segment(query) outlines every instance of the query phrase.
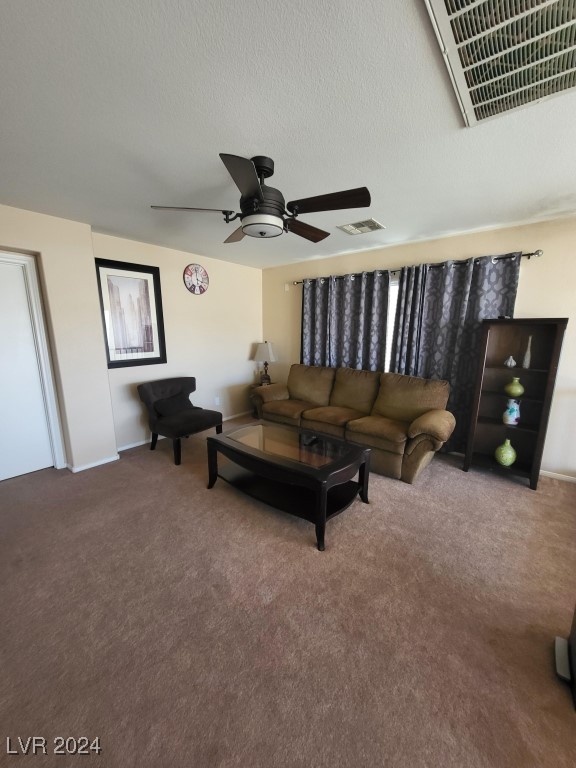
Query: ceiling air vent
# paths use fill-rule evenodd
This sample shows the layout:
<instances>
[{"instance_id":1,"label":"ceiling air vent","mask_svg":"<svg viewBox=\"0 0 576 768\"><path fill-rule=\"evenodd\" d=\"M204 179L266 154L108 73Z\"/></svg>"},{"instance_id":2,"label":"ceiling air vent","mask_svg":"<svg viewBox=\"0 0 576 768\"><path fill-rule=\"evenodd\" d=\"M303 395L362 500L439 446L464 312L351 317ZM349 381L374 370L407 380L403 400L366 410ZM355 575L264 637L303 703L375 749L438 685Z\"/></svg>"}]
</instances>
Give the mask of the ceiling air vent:
<instances>
[{"instance_id":1,"label":"ceiling air vent","mask_svg":"<svg viewBox=\"0 0 576 768\"><path fill-rule=\"evenodd\" d=\"M385 229L385 226L373 219L369 219L351 224L339 225L338 228L351 235L362 234L378 230Z\"/></svg>"},{"instance_id":2,"label":"ceiling air vent","mask_svg":"<svg viewBox=\"0 0 576 768\"><path fill-rule=\"evenodd\" d=\"M425 0L466 124L473 125L483 120L557 94L576 86L576 0Z\"/></svg>"}]
</instances>

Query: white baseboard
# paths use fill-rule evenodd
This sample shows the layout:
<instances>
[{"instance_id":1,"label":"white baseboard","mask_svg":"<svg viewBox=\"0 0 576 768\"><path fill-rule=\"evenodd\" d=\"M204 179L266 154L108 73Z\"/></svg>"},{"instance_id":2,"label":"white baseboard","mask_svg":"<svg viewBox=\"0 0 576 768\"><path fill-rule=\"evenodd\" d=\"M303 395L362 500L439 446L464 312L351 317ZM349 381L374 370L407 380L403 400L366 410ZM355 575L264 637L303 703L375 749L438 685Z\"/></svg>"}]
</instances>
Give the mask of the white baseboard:
<instances>
[{"instance_id":1,"label":"white baseboard","mask_svg":"<svg viewBox=\"0 0 576 768\"><path fill-rule=\"evenodd\" d=\"M119 460L120 457L117 453L116 455L102 459L96 462L78 466L67 464L66 466L71 472L75 473L79 472Z\"/></svg>"},{"instance_id":2,"label":"white baseboard","mask_svg":"<svg viewBox=\"0 0 576 768\"><path fill-rule=\"evenodd\" d=\"M540 475L567 482L576 483L576 477L572 476L549 471L541 470Z\"/></svg>"},{"instance_id":3,"label":"white baseboard","mask_svg":"<svg viewBox=\"0 0 576 768\"><path fill-rule=\"evenodd\" d=\"M121 446L120 445L117 449L119 452L133 448L148 444L150 443L150 437L144 440ZM159 437L159 439L164 439L163 437Z\"/></svg>"}]
</instances>

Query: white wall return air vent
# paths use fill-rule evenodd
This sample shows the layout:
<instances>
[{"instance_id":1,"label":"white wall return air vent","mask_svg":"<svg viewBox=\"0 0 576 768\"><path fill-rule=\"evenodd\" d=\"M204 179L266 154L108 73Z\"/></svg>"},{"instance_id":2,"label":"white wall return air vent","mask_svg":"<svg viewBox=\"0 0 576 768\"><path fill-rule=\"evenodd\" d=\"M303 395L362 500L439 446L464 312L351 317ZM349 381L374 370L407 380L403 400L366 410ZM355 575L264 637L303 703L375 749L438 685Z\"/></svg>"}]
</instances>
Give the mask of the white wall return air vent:
<instances>
[{"instance_id":1,"label":"white wall return air vent","mask_svg":"<svg viewBox=\"0 0 576 768\"><path fill-rule=\"evenodd\" d=\"M576 0L425 0L466 124L470 126L487 119L561 93L576 86Z\"/></svg>"}]
</instances>

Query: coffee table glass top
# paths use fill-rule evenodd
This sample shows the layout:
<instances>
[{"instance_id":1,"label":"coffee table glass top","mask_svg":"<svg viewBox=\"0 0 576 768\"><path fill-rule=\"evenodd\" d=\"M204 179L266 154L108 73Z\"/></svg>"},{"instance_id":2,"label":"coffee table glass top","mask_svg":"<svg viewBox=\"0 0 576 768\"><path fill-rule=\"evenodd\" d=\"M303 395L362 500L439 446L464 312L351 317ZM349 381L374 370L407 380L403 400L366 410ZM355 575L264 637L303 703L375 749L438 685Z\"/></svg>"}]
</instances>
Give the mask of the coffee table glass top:
<instances>
[{"instance_id":1,"label":"coffee table glass top","mask_svg":"<svg viewBox=\"0 0 576 768\"><path fill-rule=\"evenodd\" d=\"M337 460L348 456L353 448L344 442L337 439L310 432L293 430L289 427L259 424L247 426L226 434L225 437L238 442L247 447L255 449L264 454L272 455L299 462L312 467L322 467L328 465Z\"/></svg>"}]
</instances>

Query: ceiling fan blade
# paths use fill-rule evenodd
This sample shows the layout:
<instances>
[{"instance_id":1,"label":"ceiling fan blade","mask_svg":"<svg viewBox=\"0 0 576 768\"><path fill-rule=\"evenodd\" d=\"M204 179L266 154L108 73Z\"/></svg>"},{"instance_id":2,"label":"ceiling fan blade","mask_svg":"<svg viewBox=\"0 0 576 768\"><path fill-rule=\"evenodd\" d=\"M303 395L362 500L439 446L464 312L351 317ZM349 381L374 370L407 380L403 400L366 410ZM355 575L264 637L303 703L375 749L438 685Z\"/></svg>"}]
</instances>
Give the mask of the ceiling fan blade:
<instances>
[{"instance_id":1,"label":"ceiling fan blade","mask_svg":"<svg viewBox=\"0 0 576 768\"><path fill-rule=\"evenodd\" d=\"M240 225L223 243L228 243L237 242L243 239L245 235L244 231Z\"/></svg>"},{"instance_id":2,"label":"ceiling fan blade","mask_svg":"<svg viewBox=\"0 0 576 768\"><path fill-rule=\"evenodd\" d=\"M228 211L220 209L207 209L203 208L187 207L165 206L152 205L151 207L152 209L161 210L188 211L194 211L215 212L220 213L225 215L227 214L232 215L235 211Z\"/></svg>"},{"instance_id":3,"label":"ceiling fan blade","mask_svg":"<svg viewBox=\"0 0 576 768\"><path fill-rule=\"evenodd\" d=\"M312 197L288 202L286 207L290 212L307 213L336 210L347 208L352 208L369 206L371 202L371 197L367 187L362 187L349 190Z\"/></svg>"},{"instance_id":4,"label":"ceiling fan blade","mask_svg":"<svg viewBox=\"0 0 576 768\"><path fill-rule=\"evenodd\" d=\"M220 153L220 157L241 193L242 197L255 197L263 201L263 196L255 166L251 160L235 155Z\"/></svg>"},{"instance_id":5,"label":"ceiling fan blade","mask_svg":"<svg viewBox=\"0 0 576 768\"><path fill-rule=\"evenodd\" d=\"M286 223L288 231L292 232L313 242L318 242L328 237L330 233L307 224L298 219L288 219Z\"/></svg>"}]
</instances>

